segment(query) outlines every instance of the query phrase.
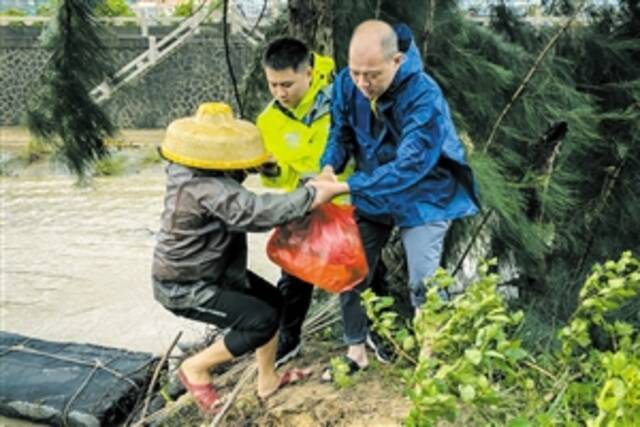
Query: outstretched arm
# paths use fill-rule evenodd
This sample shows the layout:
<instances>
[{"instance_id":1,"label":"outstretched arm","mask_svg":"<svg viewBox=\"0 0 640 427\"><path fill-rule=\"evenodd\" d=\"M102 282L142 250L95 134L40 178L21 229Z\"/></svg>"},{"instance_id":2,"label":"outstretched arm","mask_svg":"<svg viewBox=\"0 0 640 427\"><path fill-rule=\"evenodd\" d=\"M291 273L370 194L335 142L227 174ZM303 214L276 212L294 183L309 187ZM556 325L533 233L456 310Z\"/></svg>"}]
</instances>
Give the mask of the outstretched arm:
<instances>
[{"instance_id":1,"label":"outstretched arm","mask_svg":"<svg viewBox=\"0 0 640 427\"><path fill-rule=\"evenodd\" d=\"M441 153L444 140L447 136L443 133L444 125L442 121L447 119L435 106L439 101L437 93L425 93L414 103L408 103L407 109L400 114L402 118L396 131L400 132L398 146L395 159L390 162L378 167L370 174L360 172L353 174L348 181L352 193L356 194L369 188L375 187L378 195L392 194L402 192L424 178L437 164Z\"/></svg>"}]
</instances>

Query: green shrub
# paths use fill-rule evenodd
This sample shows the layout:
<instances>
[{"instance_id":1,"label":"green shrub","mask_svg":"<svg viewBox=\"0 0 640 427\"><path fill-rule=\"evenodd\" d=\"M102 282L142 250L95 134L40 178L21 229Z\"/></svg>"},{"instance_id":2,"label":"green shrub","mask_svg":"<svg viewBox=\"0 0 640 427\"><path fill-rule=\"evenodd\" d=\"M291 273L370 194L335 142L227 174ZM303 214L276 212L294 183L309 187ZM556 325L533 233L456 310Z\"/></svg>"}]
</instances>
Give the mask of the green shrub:
<instances>
[{"instance_id":1,"label":"green shrub","mask_svg":"<svg viewBox=\"0 0 640 427\"><path fill-rule=\"evenodd\" d=\"M6 10L2 12L0 12L0 16L15 17L24 17L28 15L28 13L20 9L12 8ZM9 25L11 27L20 27L25 25L25 23L21 21L17 21L13 22L10 22Z\"/></svg>"},{"instance_id":2,"label":"green shrub","mask_svg":"<svg viewBox=\"0 0 640 427\"><path fill-rule=\"evenodd\" d=\"M194 14L195 4L193 0L184 0L179 3L174 9L173 16L178 17L188 17Z\"/></svg>"},{"instance_id":3,"label":"green shrub","mask_svg":"<svg viewBox=\"0 0 640 427\"><path fill-rule=\"evenodd\" d=\"M1 12L0 11L0 16L19 17L27 16L29 14L25 11L20 9L15 8L11 8Z\"/></svg>"},{"instance_id":4,"label":"green shrub","mask_svg":"<svg viewBox=\"0 0 640 427\"><path fill-rule=\"evenodd\" d=\"M102 17L130 17L135 15L125 0L105 0L98 4L95 11L97 16Z\"/></svg>"},{"instance_id":5,"label":"green shrub","mask_svg":"<svg viewBox=\"0 0 640 427\"><path fill-rule=\"evenodd\" d=\"M640 261L626 251L618 261L608 261L602 266L596 265L581 291L577 309L566 326L559 330L560 350L550 353L532 353L522 347L518 334L523 318L522 311L512 312L496 288L501 277L488 271L495 260L482 266L478 280L469 286L461 296L450 301L442 301L437 292L454 282L442 269L431 279L426 301L413 324L401 324L396 313L388 311L393 301L368 291L363 294L364 304L376 330L392 342L401 358L411 366L404 370L406 392L413 405L406 422L407 426L433 426L445 420L462 425L555 426L640 426L640 330L629 323L611 320L610 316L625 302L640 293ZM592 335L598 331L607 336L606 345L594 346Z\"/></svg>"},{"instance_id":6,"label":"green shrub","mask_svg":"<svg viewBox=\"0 0 640 427\"><path fill-rule=\"evenodd\" d=\"M331 370L332 374L332 381L335 386L340 389L347 388L351 387L355 385L355 381L354 374L349 375L349 367L342 357L333 357L330 361Z\"/></svg>"},{"instance_id":7,"label":"green shrub","mask_svg":"<svg viewBox=\"0 0 640 427\"><path fill-rule=\"evenodd\" d=\"M49 0L49 2L39 7L36 11L36 15L39 16L53 16L58 6L59 0Z\"/></svg>"},{"instance_id":8,"label":"green shrub","mask_svg":"<svg viewBox=\"0 0 640 427\"><path fill-rule=\"evenodd\" d=\"M127 163L127 158L123 155L115 155L111 154L96 161L94 165L94 176L115 176L123 174L125 171Z\"/></svg>"},{"instance_id":9,"label":"green shrub","mask_svg":"<svg viewBox=\"0 0 640 427\"><path fill-rule=\"evenodd\" d=\"M574 381L568 383L562 401L566 408L567 421L586 421L588 426L625 426L640 425L640 330L629 323L609 319L609 315L619 309L623 303L640 293L640 261L632 256L630 252L624 252L619 261L608 261L603 265L597 265L579 293L579 305L567 326L560 330L562 350L557 360ZM606 336L606 343L596 346L592 337L597 330Z\"/></svg>"}]
</instances>

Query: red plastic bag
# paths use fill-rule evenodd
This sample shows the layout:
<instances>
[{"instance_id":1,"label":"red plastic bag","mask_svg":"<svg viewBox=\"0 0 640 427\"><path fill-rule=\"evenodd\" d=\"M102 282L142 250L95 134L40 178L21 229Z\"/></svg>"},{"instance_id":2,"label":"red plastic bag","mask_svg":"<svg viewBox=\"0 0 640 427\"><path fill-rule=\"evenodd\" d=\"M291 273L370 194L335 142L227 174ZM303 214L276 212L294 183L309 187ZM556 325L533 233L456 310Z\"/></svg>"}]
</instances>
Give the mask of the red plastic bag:
<instances>
[{"instance_id":1,"label":"red plastic bag","mask_svg":"<svg viewBox=\"0 0 640 427\"><path fill-rule=\"evenodd\" d=\"M305 217L301 219L277 228L269 240L267 246L267 256L286 272L307 282L331 292L343 292L352 288L367 277L368 268L364 250L358 228L353 217L354 207L347 205L338 205L331 203L325 203Z\"/></svg>"}]
</instances>

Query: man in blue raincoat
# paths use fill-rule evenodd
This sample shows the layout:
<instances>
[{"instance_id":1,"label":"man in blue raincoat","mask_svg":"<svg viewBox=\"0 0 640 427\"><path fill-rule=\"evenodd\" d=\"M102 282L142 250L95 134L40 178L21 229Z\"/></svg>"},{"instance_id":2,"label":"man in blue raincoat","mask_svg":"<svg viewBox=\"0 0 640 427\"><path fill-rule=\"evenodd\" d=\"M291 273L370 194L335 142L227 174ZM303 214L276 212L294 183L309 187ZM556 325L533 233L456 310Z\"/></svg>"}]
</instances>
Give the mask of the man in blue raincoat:
<instances>
[{"instance_id":1,"label":"man in blue raincoat","mask_svg":"<svg viewBox=\"0 0 640 427\"><path fill-rule=\"evenodd\" d=\"M392 27L383 21L371 20L362 23L355 29L349 47L348 67L341 71L334 82L331 112L332 122L328 142L321 160L324 176L330 179L333 173L340 173L351 157L355 159L356 171L347 181L371 272L375 271L381 251L393 227L398 226L407 257L411 303L417 311L425 300L424 280L432 276L440 262L446 232L452 220L476 214L479 210L471 170L466 164L463 146L458 138L447 104L437 83L423 71L423 64L409 28L403 24ZM368 366L365 343L371 347L381 360L380 344L369 334L367 318L360 300L360 294L370 286L371 274L368 278L351 291L341 294L340 298L345 338L348 348L345 360L351 373ZM324 376L328 380L332 373L329 369Z\"/></svg>"}]
</instances>

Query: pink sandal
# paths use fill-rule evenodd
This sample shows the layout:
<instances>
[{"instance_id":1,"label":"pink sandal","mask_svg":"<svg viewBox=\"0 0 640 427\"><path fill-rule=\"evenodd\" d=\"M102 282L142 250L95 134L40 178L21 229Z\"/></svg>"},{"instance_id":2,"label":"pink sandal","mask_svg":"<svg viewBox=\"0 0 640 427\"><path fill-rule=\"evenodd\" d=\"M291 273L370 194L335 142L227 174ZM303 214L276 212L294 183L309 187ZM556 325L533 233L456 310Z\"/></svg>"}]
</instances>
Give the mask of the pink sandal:
<instances>
[{"instance_id":1,"label":"pink sandal","mask_svg":"<svg viewBox=\"0 0 640 427\"><path fill-rule=\"evenodd\" d=\"M203 384L196 384L190 383L181 369L179 369L177 375L179 380L193 397L197 405L203 414L212 416L220 412L222 408L222 401L211 383Z\"/></svg>"},{"instance_id":2,"label":"pink sandal","mask_svg":"<svg viewBox=\"0 0 640 427\"><path fill-rule=\"evenodd\" d=\"M283 373L280 377L280 380L277 387L272 391L263 396L258 395L259 399L265 401L285 386L298 383L303 381L309 378L312 374L312 370L309 368L304 369L296 368L290 368Z\"/></svg>"}]
</instances>

